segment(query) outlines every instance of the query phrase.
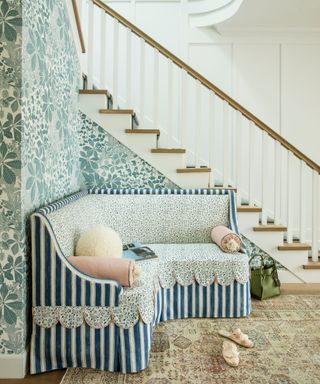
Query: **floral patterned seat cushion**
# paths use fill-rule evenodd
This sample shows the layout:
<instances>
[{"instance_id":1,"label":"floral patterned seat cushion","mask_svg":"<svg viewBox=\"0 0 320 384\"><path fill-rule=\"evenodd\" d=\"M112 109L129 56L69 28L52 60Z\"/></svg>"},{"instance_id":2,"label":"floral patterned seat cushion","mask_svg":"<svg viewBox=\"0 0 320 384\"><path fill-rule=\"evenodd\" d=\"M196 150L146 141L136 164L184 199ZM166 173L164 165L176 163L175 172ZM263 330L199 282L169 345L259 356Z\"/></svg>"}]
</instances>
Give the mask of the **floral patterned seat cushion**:
<instances>
[{"instance_id":1,"label":"floral patterned seat cushion","mask_svg":"<svg viewBox=\"0 0 320 384\"><path fill-rule=\"evenodd\" d=\"M160 286L163 288L169 288L173 286L177 283L184 286L192 284L196 281L199 285L208 286L216 281L221 285L227 286L236 281L242 284L248 283L249 277L249 268L247 255L242 253L233 253L235 254L224 253L216 244L210 243L202 243L200 244L146 244L157 253L158 258L138 263L142 272L140 278L136 281L132 287L124 288L120 298L119 307L113 309L115 319L115 323L127 327L139 320L137 316L139 312L141 317L145 322L151 321L154 313L154 307L153 302L155 293Z\"/></svg>"}]
</instances>

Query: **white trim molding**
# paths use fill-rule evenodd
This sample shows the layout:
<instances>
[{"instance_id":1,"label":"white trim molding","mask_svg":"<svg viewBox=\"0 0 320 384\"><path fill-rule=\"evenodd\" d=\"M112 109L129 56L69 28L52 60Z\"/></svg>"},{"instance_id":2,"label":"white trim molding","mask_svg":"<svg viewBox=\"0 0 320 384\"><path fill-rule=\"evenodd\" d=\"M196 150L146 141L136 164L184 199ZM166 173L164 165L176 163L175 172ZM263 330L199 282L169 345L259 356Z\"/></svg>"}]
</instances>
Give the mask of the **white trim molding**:
<instances>
[{"instance_id":1,"label":"white trim molding","mask_svg":"<svg viewBox=\"0 0 320 384\"><path fill-rule=\"evenodd\" d=\"M0 354L0 379L20 379L24 378L27 372L28 366L28 351L26 350L21 354Z\"/></svg>"}]
</instances>

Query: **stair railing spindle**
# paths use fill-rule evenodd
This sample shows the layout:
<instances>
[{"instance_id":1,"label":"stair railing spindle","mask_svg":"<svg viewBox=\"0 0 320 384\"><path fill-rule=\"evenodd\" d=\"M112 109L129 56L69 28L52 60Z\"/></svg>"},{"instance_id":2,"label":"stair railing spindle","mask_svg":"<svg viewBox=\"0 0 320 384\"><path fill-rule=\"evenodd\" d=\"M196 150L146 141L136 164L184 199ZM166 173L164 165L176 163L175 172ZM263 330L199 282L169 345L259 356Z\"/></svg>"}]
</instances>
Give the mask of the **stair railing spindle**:
<instances>
[{"instance_id":1,"label":"stair railing spindle","mask_svg":"<svg viewBox=\"0 0 320 384\"><path fill-rule=\"evenodd\" d=\"M312 261L314 262L318 262L319 260L319 174L315 171L313 171L312 174Z\"/></svg>"},{"instance_id":2,"label":"stair railing spindle","mask_svg":"<svg viewBox=\"0 0 320 384\"><path fill-rule=\"evenodd\" d=\"M267 194L267 188L268 182L267 184L268 165L267 161L268 157L268 135L265 131L261 131L262 135L261 142L261 197L262 195L261 202L262 213L261 216L261 221L262 225L266 225L267 223L267 206L266 202Z\"/></svg>"},{"instance_id":3,"label":"stair railing spindle","mask_svg":"<svg viewBox=\"0 0 320 384\"><path fill-rule=\"evenodd\" d=\"M196 97L195 104L195 132L194 136L195 142L194 148L195 152L194 161L194 165L195 167L199 167L200 163L200 147L201 125L201 84L199 81L195 81L195 88L196 86L195 95L195 99Z\"/></svg>"},{"instance_id":4,"label":"stair railing spindle","mask_svg":"<svg viewBox=\"0 0 320 384\"><path fill-rule=\"evenodd\" d=\"M101 24L100 43L100 84L101 88L106 88L107 84L105 83L107 82L106 77L107 72L106 69L106 52L107 48L106 43L106 35L107 37L106 30L106 24L107 26L106 18L106 14L105 12L101 10L100 17Z\"/></svg>"},{"instance_id":5,"label":"stair railing spindle","mask_svg":"<svg viewBox=\"0 0 320 384\"><path fill-rule=\"evenodd\" d=\"M299 198L299 236L301 244L306 242L306 198L305 177L305 163L301 160L300 159L299 179L300 183Z\"/></svg>"},{"instance_id":6,"label":"stair railing spindle","mask_svg":"<svg viewBox=\"0 0 320 384\"><path fill-rule=\"evenodd\" d=\"M242 115L239 111L235 111L236 115L235 119L236 123L236 128L235 133L236 139L235 144L236 148L236 154L235 175L235 185L237 189L237 205L240 206L242 200L241 191L242 165L243 167L242 156L242 135L242 125L243 119Z\"/></svg>"},{"instance_id":7,"label":"stair railing spindle","mask_svg":"<svg viewBox=\"0 0 320 384\"><path fill-rule=\"evenodd\" d=\"M180 125L181 143L181 147L186 149L187 147L187 115L188 111L187 107L188 93L188 77L187 73L183 70L181 70L180 73L181 74L180 79L180 109L179 118L180 122L179 127Z\"/></svg>"},{"instance_id":8,"label":"stair railing spindle","mask_svg":"<svg viewBox=\"0 0 320 384\"><path fill-rule=\"evenodd\" d=\"M224 102L223 103L223 117L222 115L223 123L223 187L228 187L229 181L229 175L230 153L230 142L231 144L230 137L230 121L231 123L230 114L230 107L228 103Z\"/></svg>"},{"instance_id":9,"label":"stair railing spindle","mask_svg":"<svg viewBox=\"0 0 320 384\"><path fill-rule=\"evenodd\" d=\"M93 82L94 60L94 6L92 2L88 2L88 40L87 44L88 46L87 63L88 67L87 72L87 85L88 89L92 89L93 87Z\"/></svg>"},{"instance_id":10,"label":"stair railing spindle","mask_svg":"<svg viewBox=\"0 0 320 384\"><path fill-rule=\"evenodd\" d=\"M291 152L287 150L287 242L292 244L293 240L293 198L294 194L293 181L292 173L293 171L293 156Z\"/></svg>"},{"instance_id":11,"label":"stair railing spindle","mask_svg":"<svg viewBox=\"0 0 320 384\"><path fill-rule=\"evenodd\" d=\"M154 49L154 53L153 74L153 118L154 128L157 129L159 125L159 51L156 49Z\"/></svg>"},{"instance_id":12,"label":"stair railing spindle","mask_svg":"<svg viewBox=\"0 0 320 384\"><path fill-rule=\"evenodd\" d=\"M119 80L118 82L119 70L119 22L115 19L113 19L113 72L112 81L113 107L116 109L119 105L118 94Z\"/></svg>"},{"instance_id":13,"label":"stair railing spindle","mask_svg":"<svg viewBox=\"0 0 320 384\"><path fill-rule=\"evenodd\" d=\"M254 171L255 157L255 149L256 145L255 140L255 127L254 123L250 121L249 124L249 191L248 196L249 204L250 206L254 206L254 189L255 175Z\"/></svg>"},{"instance_id":14,"label":"stair railing spindle","mask_svg":"<svg viewBox=\"0 0 320 384\"><path fill-rule=\"evenodd\" d=\"M274 222L276 225L280 225L281 219L280 220L281 212L281 145L278 141L274 141L274 151L275 155L274 164Z\"/></svg>"},{"instance_id":15,"label":"stair railing spindle","mask_svg":"<svg viewBox=\"0 0 320 384\"><path fill-rule=\"evenodd\" d=\"M215 156L214 152L215 138L215 112L216 106L215 104L216 100L215 95L212 95L209 91L208 95L209 99L209 114L208 118L209 136L209 141L208 145L209 151L209 167L211 168L210 179L210 186L214 188L215 182L215 174L214 170L215 164Z\"/></svg>"},{"instance_id":16,"label":"stair railing spindle","mask_svg":"<svg viewBox=\"0 0 320 384\"><path fill-rule=\"evenodd\" d=\"M126 104L127 108L131 108L132 106L132 34L131 30L127 28L126 31L126 51L127 49L126 56L127 54L126 61Z\"/></svg>"},{"instance_id":17,"label":"stair railing spindle","mask_svg":"<svg viewBox=\"0 0 320 384\"><path fill-rule=\"evenodd\" d=\"M140 66L139 77L139 121L142 127L144 125L145 117L145 47L145 43L144 39L140 38L140 58L139 62Z\"/></svg>"},{"instance_id":18,"label":"stair railing spindle","mask_svg":"<svg viewBox=\"0 0 320 384\"><path fill-rule=\"evenodd\" d=\"M168 60L167 63L168 74L167 79L167 120L166 118L167 131L166 144L169 148L172 142L173 122L173 64L171 60Z\"/></svg>"}]
</instances>

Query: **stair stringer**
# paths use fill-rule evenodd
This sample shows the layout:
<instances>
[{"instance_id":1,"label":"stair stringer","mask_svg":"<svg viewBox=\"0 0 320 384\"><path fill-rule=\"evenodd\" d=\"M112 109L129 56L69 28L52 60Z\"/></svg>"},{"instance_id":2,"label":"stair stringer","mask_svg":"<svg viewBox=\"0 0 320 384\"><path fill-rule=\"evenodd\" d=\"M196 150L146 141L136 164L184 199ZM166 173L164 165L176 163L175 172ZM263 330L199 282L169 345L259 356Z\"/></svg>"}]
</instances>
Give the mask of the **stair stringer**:
<instances>
[{"instance_id":1,"label":"stair stringer","mask_svg":"<svg viewBox=\"0 0 320 384\"><path fill-rule=\"evenodd\" d=\"M103 128L109 133L156 169L163 174L174 183L181 188L206 188L209 184L209 173L189 174L180 174L176 172L176 168L184 168L186 164L185 154L172 154L164 156L160 154L152 154L151 149L157 147L157 139L156 135L142 134L137 135L125 133L125 129L130 129L132 126L132 116L127 114L107 115L99 113L99 109L103 108L107 108L106 103L106 97L102 95L80 95L80 110L88 116L92 120Z\"/></svg>"}]
</instances>

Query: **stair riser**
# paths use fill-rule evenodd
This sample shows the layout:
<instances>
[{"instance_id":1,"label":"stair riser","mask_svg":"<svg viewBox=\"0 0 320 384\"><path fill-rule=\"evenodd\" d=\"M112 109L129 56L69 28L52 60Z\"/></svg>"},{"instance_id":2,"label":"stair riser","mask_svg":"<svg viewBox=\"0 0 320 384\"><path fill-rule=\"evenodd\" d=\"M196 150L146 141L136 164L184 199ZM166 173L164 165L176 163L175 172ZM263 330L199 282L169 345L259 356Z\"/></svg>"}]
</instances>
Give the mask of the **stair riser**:
<instances>
[{"instance_id":1,"label":"stair riser","mask_svg":"<svg viewBox=\"0 0 320 384\"><path fill-rule=\"evenodd\" d=\"M82 111L87 114L87 116L98 124L112 134L116 133L118 135L118 130L121 135L124 135L124 130L132 128L132 116L128 114L107 115L99 113L99 109L106 104L106 97L102 95L80 95L80 106ZM155 140L152 144L154 145ZM92 102L91 97L93 100Z\"/></svg>"},{"instance_id":2,"label":"stair riser","mask_svg":"<svg viewBox=\"0 0 320 384\"><path fill-rule=\"evenodd\" d=\"M253 232L252 229L258 223L259 219L259 213L257 212L238 212L237 215L238 219L238 223L241 234L242 233L249 232L247 231Z\"/></svg>"},{"instance_id":3,"label":"stair riser","mask_svg":"<svg viewBox=\"0 0 320 384\"><path fill-rule=\"evenodd\" d=\"M257 233L252 231L242 231L241 233L252 241L259 247L263 250L268 253L273 252L271 253L280 252L277 248L278 244L282 244L282 233L272 232Z\"/></svg>"},{"instance_id":4,"label":"stair riser","mask_svg":"<svg viewBox=\"0 0 320 384\"><path fill-rule=\"evenodd\" d=\"M209 173L180 173L175 175L175 179L177 184L182 188L206 188L208 187L209 179Z\"/></svg>"}]
</instances>

